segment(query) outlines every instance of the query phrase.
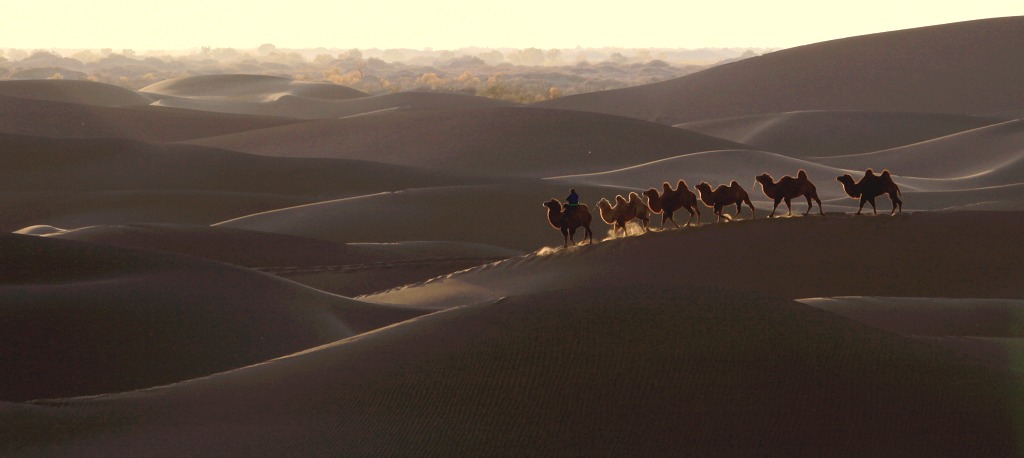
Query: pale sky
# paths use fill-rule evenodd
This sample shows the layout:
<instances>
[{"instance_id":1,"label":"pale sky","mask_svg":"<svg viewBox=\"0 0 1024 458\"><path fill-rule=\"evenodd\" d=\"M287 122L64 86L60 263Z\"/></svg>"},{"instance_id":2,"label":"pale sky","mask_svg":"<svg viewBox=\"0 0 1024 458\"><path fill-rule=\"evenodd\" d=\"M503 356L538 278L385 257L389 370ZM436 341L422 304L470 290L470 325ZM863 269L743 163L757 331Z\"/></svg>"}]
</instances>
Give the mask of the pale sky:
<instances>
[{"instance_id":1,"label":"pale sky","mask_svg":"<svg viewBox=\"0 0 1024 458\"><path fill-rule=\"evenodd\" d=\"M359 1L263 0L222 2L217 0L26 0L4 5L0 14L0 48L45 49L104 48L146 50L185 50L204 46L247 49L269 42L280 48L370 48L453 49L467 46L525 48L617 47L642 48L762 47L783 48L870 33L985 18L1024 15L1024 0L917 1L869 0L844 2L795 0L770 1L760 0L636 0L620 2L527 0L488 1L426 0L411 2L404 0Z\"/></svg>"}]
</instances>

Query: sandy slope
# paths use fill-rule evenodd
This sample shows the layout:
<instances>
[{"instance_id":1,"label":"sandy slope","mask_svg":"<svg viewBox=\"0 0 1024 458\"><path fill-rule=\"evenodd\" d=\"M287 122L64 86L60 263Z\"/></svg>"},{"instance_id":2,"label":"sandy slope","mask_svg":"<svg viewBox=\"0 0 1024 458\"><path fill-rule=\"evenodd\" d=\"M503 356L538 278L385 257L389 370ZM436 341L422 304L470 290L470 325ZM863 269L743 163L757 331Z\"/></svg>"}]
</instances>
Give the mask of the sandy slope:
<instances>
[{"instance_id":1,"label":"sandy slope","mask_svg":"<svg viewBox=\"0 0 1024 458\"><path fill-rule=\"evenodd\" d=\"M496 180L469 177L408 167L349 160L281 158L264 157L186 145L170 145L122 139L58 139L0 134L0 197L5 203L0 209L0 228L9 231L36 224L49 224L63 227L140 222L212 223L257 212L313 202L322 199L422 186L434 186Z\"/></svg>"},{"instance_id":2,"label":"sandy slope","mask_svg":"<svg viewBox=\"0 0 1024 458\"><path fill-rule=\"evenodd\" d=\"M959 206L991 202L1015 202L1024 198L1024 157L1018 147L1010 141L977 154L980 164L988 163L992 167L983 173L973 174L978 167L974 161L962 159L976 155L956 150L956 142L948 149L941 141L923 143L931 147L916 149L912 147L893 150L892 161L886 153L804 160L761 151L741 150L728 150L694 153L611 171L548 178L552 182L563 183L567 186L582 184L634 188L661 187L653 184L660 179L668 179L674 187L679 179L684 179L691 188L703 180L715 186L737 180L756 202L770 202L754 178L767 171L776 181L785 175L796 176L800 169L807 171L809 178L815 185L820 198L840 207L858 206L857 199L849 199L836 177L848 173L859 179L869 167L881 173L881 165L892 164L895 181L901 189L906 209L939 210ZM936 170L946 170L960 178L935 178ZM895 167L907 166L907 174ZM880 199L888 207L888 199L883 195ZM847 211L833 207L830 211ZM795 200L805 202L802 197Z\"/></svg>"},{"instance_id":3,"label":"sandy slope","mask_svg":"<svg viewBox=\"0 0 1024 458\"><path fill-rule=\"evenodd\" d=\"M326 119L343 117L383 110L406 107L429 108L457 108L509 106L513 103L462 94L412 92L372 96L350 88L329 83L302 82L278 77L250 75L208 75L179 78L163 81L144 88L139 91L157 100L154 104L161 107L174 107L211 112L271 116L284 116L301 119Z\"/></svg>"},{"instance_id":4,"label":"sandy slope","mask_svg":"<svg viewBox=\"0 0 1024 458\"><path fill-rule=\"evenodd\" d=\"M1019 261L1024 249L1019 233L1024 213L999 212L977 213L918 212L895 217L832 215L715 224L656 233L550 253L546 250L404 288L366 297L370 301L423 305L448 306L492 300L511 294L559 289L566 282L595 285L624 282L635 288L657 288L669 284L693 287L710 286L796 298L851 295L1016 298L1024 294L1024 265Z\"/></svg>"},{"instance_id":5,"label":"sandy slope","mask_svg":"<svg viewBox=\"0 0 1024 458\"><path fill-rule=\"evenodd\" d=\"M721 150L687 154L620 169L598 173L552 177L549 181L646 189L654 187L661 191L661 183L668 180L674 188L680 178L685 180L693 193L697 191L692 187L704 181L715 187L736 180L754 198L761 200L767 199L763 194L760 185L755 183L755 177L763 173L770 173L776 181L785 175L796 176L800 169L806 170L809 178L816 186L819 197L832 199L845 196L841 186L835 179L839 175L856 172L820 165L816 163L768 152L747 150Z\"/></svg>"},{"instance_id":6,"label":"sandy slope","mask_svg":"<svg viewBox=\"0 0 1024 458\"><path fill-rule=\"evenodd\" d=\"M0 358L4 363L5 376L0 384L0 399L14 400L116 392L175 382L259 362L349 336L421 314L421 311L373 305L320 292L258 272L182 256L73 241L0 233L4 256L3 280L0 284Z\"/></svg>"},{"instance_id":7,"label":"sandy slope","mask_svg":"<svg viewBox=\"0 0 1024 458\"><path fill-rule=\"evenodd\" d=\"M364 97L369 94L348 87L326 82L305 82L282 77L262 75L231 74L227 75L206 75L192 76L170 79L155 83L139 90L143 94L151 94L152 98L158 99L163 96L186 97L214 97L228 100L251 101L264 101L286 95L318 99L337 100Z\"/></svg>"},{"instance_id":8,"label":"sandy slope","mask_svg":"<svg viewBox=\"0 0 1024 458\"><path fill-rule=\"evenodd\" d=\"M518 174L537 177L602 171L690 152L737 148L741 145L703 135L646 122L598 114L528 108L497 107L475 109L397 110L344 119L319 121L265 129L195 141L199 145L272 156L346 158L482 173Z\"/></svg>"},{"instance_id":9,"label":"sandy slope","mask_svg":"<svg viewBox=\"0 0 1024 458\"><path fill-rule=\"evenodd\" d=\"M412 189L323 202L262 213L223 222L217 226L262 231L347 242L393 242L415 240L457 241L479 243L528 251L543 246L562 242L562 235L548 225L543 203L553 198L564 199L569 187L537 180L530 180L509 184L479 185ZM599 220L594 203L602 197L612 198L623 190L580 186L578 190L594 216L592 228L599 238L608 226ZM582 228L577 235L578 241L583 233Z\"/></svg>"},{"instance_id":10,"label":"sandy slope","mask_svg":"<svg viewBox=\"0 0 1024 458\"><path fill-rule=\"evenodd\" d=\"M797 111L684 123L676 126L685 129L741 143L758 149L800 158L833 156L872 152L924 141L997 123L997 119L959 115L916 113L838 111Z\"/></svg>"},{"instance_id":11,"label":"sandy slope","mask_svg":"<svg viewBox=\"0 0 1024 458\"><path fill-rule=\"evenodd\" d=\"M882 165L896 173L911 176L948 179L953 178L969 178L989 186L1008 184L1024 183L1024 121L1014 120L929 140L897 148L861 154L823 158L813 158L816 162L841 168L860 169L873 166L878 169Z\"/></svg>"},{"instance_id":12,"label":"sandy slope","mask_svg":"<svg viewBox=\"0 0 1024 458\"><path fill-rule=\"evenodd\" d=\"M6 80L0 82L0 95L29 99L63 102L104 107L137 106L149 105L153 100L147 96L122 87L101 83L79 80Z\"/></svg>"},{"instance_id":13,"label":"sandy slope","mask_svg":"<svg viewBox=\"0 0 1024 458\"><path fill-rule=\"evenodd\" d=\"M713 68L672 80L643 86L563 97L538 104L544 107L582 110L627 116L673 125L686 122L793 111L826 110L888 111L982 115L997 112L1021 112L1024 89L1018 82L1020 74L1024 73L1024 54L1018 52L1024 42L1024 16L957 23L853 37L792 48Z\"/></svg>"},{"instance_id":14,"label":"sandy slope","mask_svg":"<svg viewBox=\"0 0 1024 458\"><path fill-rule=\"evenodd\" d=\"M595 456L704 454L759 454L767 450L788 455L1013 454L1017 378L896 335L885 333L795 302L713 290L689 290L671 286L659 291L575 283L557 291L515 294L500 301L443 311L359 337L244 369L158 389L99 398L25 404L1 404L0 450L25 454L242 455L254 454Z\"/></svg>"},{"instance_id":15,"label":"sandy slope","mask_svg":"<svg viewBox=\"0 0 1024 458\"><path fill-rule=\"evenodd\" d=\"M849 296L841 297L799 299L800 302L889 331L913 337L924 342L946 346L998 366L1005 367L1024 373L1024 301L1007 299L954 299L938 298Z\"/></svg>"},{"instance_id":16,"label":"sandy slope","mask_svg":"<svg viewBox=\"0 0 1024 458\"><path fill-rule=\"evenodd\" d=\"M60 101L42 100L0 95L0 133L63 138L123 138L154 141L177 141L211 136L282 125L297 120L279 117L226 114L148 106L124 106L112 107Z\"/></svg>"},{"instance_id":17,"label":"sandy slope","mask_svg":"<svg viewBox=\"0 0 1024 458\"><path fill-rule=\"evenodd\" d=\"M399 93L344 99L323 99L284 94L280 94L263 100L248 100L231 97L163 97L153 105L160 107L175 107L210 112L265 116L285 116L295 119L309 120L342 118L383 111L404 108L441 109L511 106L516 104L488 98L463 94L414 92Z\"/></svg>"},{"instance_id":18,"label":"sandy slope","mask_svg":"<svg viewBox=\"0 0 1024 458\"><path fill-rule=\"evenodd\" d=\"M93 226L52 234L53 237L128 247L181 253L252 268L333 293L348 296L371 293L425 280L455 271L523 254L523 252L485 245L462 242L420 242L344 244L315 239L221 227L143 224L139 225ZM56 231L33 226L31 233L45 233Z\"/></svg>"}]
</instances>

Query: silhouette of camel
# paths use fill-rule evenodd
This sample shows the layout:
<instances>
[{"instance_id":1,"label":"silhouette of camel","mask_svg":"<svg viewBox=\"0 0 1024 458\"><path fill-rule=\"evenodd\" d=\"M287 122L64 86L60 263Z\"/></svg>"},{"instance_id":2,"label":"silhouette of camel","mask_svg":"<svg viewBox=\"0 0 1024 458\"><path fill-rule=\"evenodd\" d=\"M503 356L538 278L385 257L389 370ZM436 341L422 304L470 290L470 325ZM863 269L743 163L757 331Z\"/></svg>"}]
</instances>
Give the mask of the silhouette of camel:
<instances>
[{"instance_id":1,"label":"silhouette of camel","mask_svg":"<svg viewBox=\"0 0 1024 458\"><path fill-rule=\"evenodd\" d=\"M902 212L902 201L898 196L902 192L893 180L888 170L883 170L881 175L876 176L872 169L867 169L864 177L858 182L854 182L853 177L847 173L836 178L842 184L846 193L852 198L860 198L860 203L857 215L861 214L865 202L871 203L874 215L878 213L875 204L875 198L880 195L887 194L892 204L892 210L890 215L894 215L897 211Z\"/></svg>"},{"instance_id":2,"label":"silhouette of camel","mask_svg":"<svg viewBox=\"0 0 1024 458\"><path fill-rule=\"evenodd\" d=\"M564 247L568 247L571 240L575 246L576 244L573 238L577 228L582 227L585 229L585 237L589 238L589 242L593 244L593 235L590 225L592 218L588 208L585 204L580 204L567 216L559 200L553 198L549 201L542 203L548 209L547 214L549 224L563 234L565 240Z\"/></svg>"},{"instance_id":3,"label":"silhouette of camel","mask_svg":"<svg viewBox=\"0 0 1024 458\"><path fill-rule=\"evenodd\" d=\"M812 199L818 204L820 214L824 215L820 200L816 192L816 188L809 180L805 171L801 168L796 179L790 176L783 176L777 184L770 175L765 173L755 178L756 182L761 183L764 194L768 197L774 199L774 206L769 218L773 217L778 205L780 201L784 201L788 210L788 215L792 215L791 200L801 196L805 196L808 204L808 208L804 215L805 216L810 212L813 206Z\"/></svg>"},{"instance_id":4,"label":"silhouette of camel","mask_svg":"<svg viewBox=\"0 0 1024 458\"><path fill-rule=\"evenodd\" d=\"M714 209L714 213L718 216L717 222L720 222L722 218L722 210L724 206L735 204L737 208L736 216L740 216L741 206L744 202L751 209L752 219L755 218L755 210L746 191L736 181L732 181L729 186L721 185L712 191L709 183L703 182L694 187L700 192L699 196L701 200L705 205Z\"/></svg>"},{"instance_id":5,"label":"silhouette of camel","mask_svg":"<svg viewBox=\"0 0 1024 458\"><path fill-rule=\"evenodd\" d=\"M684 208L689 212L690 218L685 225L689 226L695 213L700 223L700 212L696 194L690 191L684 180L679 180L677 187L674 191L668 182L663 183L663 191L660 196L656 189L652 188L642 193L648 198L648 205L652 212L662 214L661 226L664 227L666 219L671 221L677 229L679 227L673 216L675 211Z\"/></svg>"},{"instance_id":6,"label":"silhouette of camel","mask_svg":"<svg viewBox=\"0 0 1024 458\"><path fill-rule=\"evenodd\" d=\"M623 231L624 237L628 235L625 226L626 223L634 219L639 219L643 228L645 233L648 231L650 209L643 203L638 194L632 191L628 202L620 195L616 195L616 205L613 207L608 200L602 198L597 204L602 220L606 223L613 226L613 237L617 237L617 232L620 227Z\"/></svg>"}]
</instances>

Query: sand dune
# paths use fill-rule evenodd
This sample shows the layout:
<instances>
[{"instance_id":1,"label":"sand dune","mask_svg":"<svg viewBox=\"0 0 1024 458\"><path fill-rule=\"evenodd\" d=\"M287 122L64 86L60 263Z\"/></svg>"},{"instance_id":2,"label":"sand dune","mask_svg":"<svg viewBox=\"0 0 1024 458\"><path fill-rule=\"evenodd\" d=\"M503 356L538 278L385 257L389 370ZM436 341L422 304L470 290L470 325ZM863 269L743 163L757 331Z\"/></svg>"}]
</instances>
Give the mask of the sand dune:
<instances>
[{"instance_id":1,"label":"sand dune","mask_svg":"<svg viewBox=\"0 0 1024 458\"><path fill-rule=\"evenodd\" d=\"M278 117L234 115L148 106L124 106L112 107L5 96L0 95L0 133L62 138L122 138L153 141L177 141L211 136L282 125L296 120Z\"/></svg>"},{"instance_id":2,"label":"sand dune","mask_svg":"<svg viewBox=\"0 0 1024 458\"><path fill-rule=\"evenodd\" d=\"M345 119L313 122L260 130L195 141L194 144L263 155L297 157L328 157L378 161L386 163L430 167L465 172L514 174L537 177L601 171L690 152L742 147L734 143L679 129L618 117L568 111L499 107L467 110L399 110Z\"/></svg>"},{"instance_id":3,"label":"sand dune","mask_svg":"<svg viewBox=\"0 0 1024 458\"><path fill-rule=\"evenodd\" d=\"M504 106L513 106L510 102L463 94L412 92L372 96L350 88L329 83L302 82L278 77L247 75L210 75L174 79L160 82L139 90L155 99L154 105L162 107L174 107L211 112L271 116L282 116L301 119L327 119L351 116L383 110L412 107L417 108L447 109Z\"/></svg>"},{"instance_id":4,"label":"sand dune","mask_svg":"<svg viewBox=\"0 0 1024 458\"><path fill-rule=\"evenodd\" d=\"M131 191L72 191L0 192L0 231L10 232L32 225L50 225L73 228L102 224L158 223L208 225L230 218L239 217L259 212L311 203L318 199L303 196L252 193L209 191L173 191L153 190Z\"/></svg>"},{"instance_id":5,"label":"sand dune","mask_svg":"<svg viewBox=\"0 0 1024 458\"><path fill-rule=\"evenodd\" d=\"M436 109L456 109L510 106L515 104L494 99L463 94L444 93L408 92L347 99L319 99L285 94L276 96L260 101L251 101L210 97L195 98L165 97L153 104L160 107L174 107L211 112L269 116L286 116L291 118L307 120L343 118L382 111L407 108Z\"/></svg>"},{"instance_id":6,"label":"sand dune","mask_svg":"<svg viewBox=\"0 0 1024 458\"><path fill-rule=\"evenodd\" d=\"M494 178L477 178L408 167L349 160L278 158L256 156L187 145L170 145L119 139L56 139L0 134L0 189L5 205L0 210L0 228L9 231L36 224L49 224L61 227L80 227L90 225L149 222L212 223L252 213L313 202L319 200L420 186L433 186L487 181L494 182ZM106 217L109 211L121 216Z\"/></svg>"},{"instance_id":7,"label":"sand dune","mask_svg":"<svg viewBox=\"0 0 1024 458\"><path fill-rule=\"evenodd\" d=\"M1015 449L1013 386L1020 380L906 338L878 331L798 303L716 290L686 290L673 285L659 291L575 283L557 292L515 294L499 301L443 311L375 332L260 365L158 389L98 398L24 404L0 404L0 417L8 427L0 431L0 451L33 454L193 454L486 455L548 456L568 454L593 456L701 454L756 454L769 450L791 454L833 455L962 454L1010 455Z\"/></svg>"},{"instance_id":8,"label":"sand dune","mask_svg":"<svg viewBox=\"0 0 1024 458\"><path fill-rule=\"evenodd\" d=\"M1006 212L961 214L944 212L918 212L894 217L834 215L771 220L763 219L672 230L549 253L542 252L451 275L421 284L365 297L368 301L422 305L448 306L494 300L506 295L557 289L570 277L574 283L607 284L626 281L635 289L667 284L695 287L709 286L795 298L842 296L846 295L996 298L1012 298L1024 295L1024 266L1019 261L1024 249L1018 233L1024 214Z\"/></svg>"},{"instance_id":9,"label":"sand dune","mask_svg":"<svg viewBox=\"0 0 1024 458\"><path fill-rule=\"evenodd\" d=\"M853 296L849 297L815 298L799 299L800 302L892 332L913 337L923 342L944 346L989 362L994 365L1024 372L1024 360L1019 356L1024 348L1024 301L1005 299L963 299L896 297L869 297Z\"/></svg>"},{"instance_id":10,"label":"sand dune","mask_svg":"<svg viewBox=\"0 0 1024 458\"><path fill-rule=\"evenodd\" d=\"M907 210L938 210L975 203L1003 201L1008 202L1019 201L1023 196L1021 187L1024 183L1024 159L1013 145L1008 142L1003 148L988 150L988 159L994 167L986 173L970 176L975 166L973 161L953 160L940 143L926 150L920 150L889 162L886 154L870 154L840 158L804 160L761 151L741 150L711 151L684 155L606 172L548 178L552 182L563 183L567 186L582 184L597 186L615 186L628 188L661 187L655 184L659 179L669 180L674 187L679 179L684 179L691 188L702 181L707 181L713 186L738 181L756 202L770 202L753 178L766 171L777 180L785 175L796 176L798 170L804 169L823 200L845 207L858 205L857 199L848 199L842 186L835 178L848 172L859 180L867 167L881 172L880 164L892 164L896 166L915 164L911 159L915 158L925 164L929 153L946 155L944 163L961 162L962 179L921 178L916 176L901 176L901 169L892 168L897 174L894 179L901 189ZM929 172L926 165L912 165L909 172ZM931 168L955 169L957 165L936 165ZM887 197L881 196L880 200L888 204ZM833 163L839 168L818 163ZM993 165L1001 160L1005 161L1000 165Z\"/></svg>"},{"instance_id":11,"label":"sand dune","mask_svg":"<svg viewBox=\"0 0 1024 458\"><path fill-rule=\"evenodd\" d=\"M616 90L567 96L540 103L542 107L591 111L626 116L673 125L687 122L794 111L825 110L883 111L984 115L990 113L1021 112L1024 89L1017 81L1024 70L1024 54L1018 52L1024 40L1024 17L1017 16L957 23L846 38L782 50L663 82Z\"/></svg>"},{"instance_id":12,"label":"sand dune","mask_svg":"<svg viewBox=\"0 0 1024 458\"><path fill-rule=\"evenodd\" d=\"M990 186L1005 184L1024 183L1024 121L1015 120L976 129L902 147L863 154L812 159L822 164L851 169L862 169L873 166L877 169L883 164L895 173L912 176L934 178L965 178Z\"/></svg>"},{"instance_id":13,"label":"sand dune","mask_svg":"<svg viewBox=\"0 0 1024 458\"><path fill-rule=\"evenodd\" d=\"M800 299L799 302L899 334L925 336L963 336L1024 338L1024 300L1004 299L956 299L936 298L850 296Z\"/></svg>"},{"instance_id":14,"label":"sand dune","mask_svg":"<svg viewBox=\"0 0 1024 458\"><path fill-rule=\"evenodd\" d=\"M73 80L6 80L0 82L0 96L5 96L39 100L62 102L103 107L140 106L150 105L152 99L143 94L122 87L89 81Z\"/></svg>"},{"instance_id":15,"label":"sand dune","mask_svg":"<svg viewBox=\"0 0 1024 458\"><path fill-rule=\"evenodd\" d=\"M419 315L422 311L372 305L324 293L249 270L170 254L126 249L111 246L22 235L0 234L5 266L1 292L0 343L5 376L0 384L0 400L19 400L116 392L175 382L260 362Z\"/></svg>"},{"instance_id":16,"label":"sand dune","mask_svg":"<svg viewBox=\"0 0 1024 458\"><path fill-rule=\"evenodd\" d=\"M834 111L797 111L684 123L676 126L685 129L741 143L758 149L800 158L845 155L872 152L920 142L997 123L997 119L960 115L916 113Z\"/></svg>"},{"instance_id":17,"label":"sand dune","mask_svg":"<svg viewBox=\"0 0 1024 458\"><path fill-rule=\"evenodd\" d=\"M17 234L28 235L52 235L64 233L67 230L48 225L34 225L14 231L13 232Z\"/></svg>"},{"instance_id":18,"label":"sand dune","mask_svg":"<svg viewBox=\"0 0 1024 458\"><path fill-rule=\"evenodd\" d=\"M668 181L675 187L679 179L685 179L691 191L696 192L692 187L703 181L715 186L737 180L753 198L760 200L768 199L763 195L760 185L755 183L755 177L763 173L769 173L777 180L786 175L795 176L800 169L804 169L816 187L821 199L846 197L842 187L834 178L850 171L820 165L816 163L768 152L747 150L720 150L687 154L611 171L549 178L552 182L572 183L645 189L654 187L661 191L661 182Z\"/></svg>"},{"instance_id":19,"label":"sand dune","mask_svg":"<svg viewBox=\"0 0 1024 458\"><path fill-rule=\"evenodd\" d=\"M35 226L29 232L40 233L59 238L127 247L174 252L252 268L332 293L348 296L371 293L425 280L455 271L523 254L523 252L485 245L462 242L418 242L346 244L278 234L217 227L201 226L141 224L137 225L93 226L66 231Z\"/></svg>"},{"instance_id":20,"label":"sand dune","mask_svg":"<svg viewBox=\"0 0 1024 458\"><path fill-rule=\"evenodd\" d=\"M532 180L511 184L481 185L412 189L316 203L257 214L219 223L218 226L278 233L343 242L394 242L415 240L472 242L527 251L543 246L562 242L562 235L548 225L542 203L552 198L564 199L569 187ZM578 190L595 214L593 229L600 235L604 223L597 220L594 204L600 197L613 197L624 190L579 186Z\"/></svg>"},{"instance_id":21,"label":"sand dune","mask_svg":"<svg viewBox=\"0 0 1024 458\"><path fill-rule=\"evenodd\" d=\"M237 74L233 75L204 75L175 78L155 83L139 90L143 94L151 94L156 100L164 96L185 97L209 97L245 101L267 101L286 95L329 100L341 100L368 96L368 94L348 87L326 82L305 82L277 76Z\"/></svg>"}]
</instances>

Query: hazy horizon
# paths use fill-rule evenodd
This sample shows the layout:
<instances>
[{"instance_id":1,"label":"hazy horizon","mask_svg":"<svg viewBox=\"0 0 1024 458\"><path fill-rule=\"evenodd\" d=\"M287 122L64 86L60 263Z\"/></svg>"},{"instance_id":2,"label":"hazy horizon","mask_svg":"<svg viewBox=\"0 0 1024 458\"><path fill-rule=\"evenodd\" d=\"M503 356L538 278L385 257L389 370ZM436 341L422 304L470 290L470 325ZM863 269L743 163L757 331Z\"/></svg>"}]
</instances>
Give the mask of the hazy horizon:
<instances>
[{"instance_id":1,"label":"hazy horizon","mask_svg":"<svg viewBox=\"0 0 1024 458\"><path fill-rule=\"evenodd\" d=\"M785 48L865 34L995 17L1024 15L1024 5L985 0L963 5L931 5L927 9L879 0L868 0L841 9L832 4L802 0L775 2L708 3L697 5L664 5L649 1L633 2L628 9L599 7L592 3L524 1L498 11L486 6L467 5L451 1L391 4L386 11L374 4L324 4L302 0L284 4L262 0L227 5L196 0L147 4L143 9L121 2L86 3L58 0L49 3L25 2L10 7L0 21L0 47L26 49L87 49L184 50L207 46L217 48L253 48L267 42L283 48L357 48L456 49L470 47L497 48L592 48L611 47L634 48Z\"/></svg>"}]
</instances>

